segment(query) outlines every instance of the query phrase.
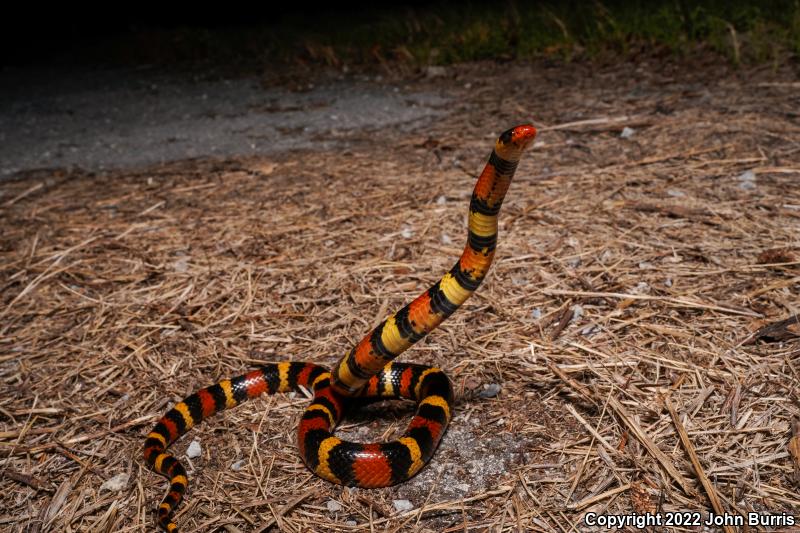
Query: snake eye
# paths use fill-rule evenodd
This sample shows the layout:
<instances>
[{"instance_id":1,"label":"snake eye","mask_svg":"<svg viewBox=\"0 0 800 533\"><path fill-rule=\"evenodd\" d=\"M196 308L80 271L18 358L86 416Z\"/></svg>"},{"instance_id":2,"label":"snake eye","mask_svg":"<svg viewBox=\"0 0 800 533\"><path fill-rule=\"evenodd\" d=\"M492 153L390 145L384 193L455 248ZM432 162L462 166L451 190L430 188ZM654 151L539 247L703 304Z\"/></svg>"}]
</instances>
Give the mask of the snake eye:
<instances>
[{"instance_id":1,"label":"snake eye","mask_svg":"<svg viewBox=\"0 0 800 533\"><path fill-rule=\"evenodd\" d=\"M514 128L512 128L507 130L500 135L499 140L504 144L509 144L511 141L513 137Z\"/></svg>"}]
</instances>

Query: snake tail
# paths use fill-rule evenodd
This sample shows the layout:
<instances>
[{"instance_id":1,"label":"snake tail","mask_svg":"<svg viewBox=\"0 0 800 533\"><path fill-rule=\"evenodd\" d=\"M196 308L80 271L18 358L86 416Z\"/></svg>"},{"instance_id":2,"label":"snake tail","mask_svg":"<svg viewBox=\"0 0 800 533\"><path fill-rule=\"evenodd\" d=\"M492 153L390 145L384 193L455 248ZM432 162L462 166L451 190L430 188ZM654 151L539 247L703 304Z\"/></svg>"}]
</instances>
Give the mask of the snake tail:
<instances>
[{"instance_id":1,"label":"snake tail","mask_svg":"<svg viewBox=\"0 0 800 533\"><path fill-rule=\"evenodd\" d=\"M248 373L199 390L178 403L163 416L147 436L144 446L144 460L153 470L169 479L169 488L157 511L158 525L170 533L176 533L179 526L171 519L189 484L185 468L174 455L166 451L173 442L203 420L262 394L307 390L313 391L314 399L305 412L298 426L298 443L304 463L319 476L334 483L369 488L383 487L403 481L414 475L430 460L451 418L454 391L449 380L441 370L427 366L401 363L389 364L367 382L366 386L357 397L366 400L401 398L418 402L416 412L404 434L393 442L362 444L339 439L332 435L350 403L358 398L343 398L331 390L330 375L323 367L309 363L284 362L266 364Z\"/></svg>"},{"instance_id":2,"label":"snake tail","mask_svg":"<svg viewBox=\"0 0 800 533\"><path fill-rule=\"evenodd\" d=\"M178 527L171 519L171 515L182 499L188 484L186 470L174 455L166 451L171 444L195 425L219 412L264 393L288 392L302 387L313 388L314 382L329 375L325 368L313 364L284 362L264 365L246 374L225 380L197 391L178 403L163 416L147 436L144 446L144 460L153 470L169 479L170 484L168 492L158 507L158 524L170 533L178 532Z\"/></svg>"}]
</instances>

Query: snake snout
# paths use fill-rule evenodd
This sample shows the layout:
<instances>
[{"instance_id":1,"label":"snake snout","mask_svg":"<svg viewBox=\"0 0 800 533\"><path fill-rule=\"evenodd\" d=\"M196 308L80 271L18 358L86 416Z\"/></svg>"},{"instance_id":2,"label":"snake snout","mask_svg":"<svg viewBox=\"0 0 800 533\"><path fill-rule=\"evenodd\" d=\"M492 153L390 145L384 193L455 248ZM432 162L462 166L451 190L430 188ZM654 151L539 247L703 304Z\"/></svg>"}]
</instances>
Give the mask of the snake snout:
<instances>
[{"instance_id":1,"label":"snake snout","mask_svg":"<svg viewBox=\"0 0 800 533\"><path fill-rule=\"evenodd\" d=\"M536 127L531 124L525 124L512 128L511 130L510 142L522 149L526 148L534 139L537 133Z\"/></svg>"},{"instance_id":2,"label":"snake snout","mask_svg":"<svg viewBox=\"0 0 800 533\"><path fill-rule=\"evenodd\" d=\"M531 144L537 133L536 128L530 124L524 124L512 128L502 133L499 137L496 144L495 150L499 156L510 161L518 161L523 151Z\"/></svg>"}]
</instances>

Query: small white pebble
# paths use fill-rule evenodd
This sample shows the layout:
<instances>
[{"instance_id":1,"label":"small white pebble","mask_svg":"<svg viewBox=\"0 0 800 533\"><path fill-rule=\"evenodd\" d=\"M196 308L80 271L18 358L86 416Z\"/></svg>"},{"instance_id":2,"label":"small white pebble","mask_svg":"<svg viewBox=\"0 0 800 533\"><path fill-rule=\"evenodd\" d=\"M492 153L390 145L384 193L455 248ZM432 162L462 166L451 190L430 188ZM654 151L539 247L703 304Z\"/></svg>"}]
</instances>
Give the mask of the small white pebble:
<instances>
[{"instance_id":1,"label":"small white pebble","mask_svg":"<svg viewBox=\"0 0 800 533\"><path fill-rule=\"evenodd\" d=\"M347 520L346 522L345 520L345 525L348 526L352 527L357 526L357 522L354 520Z\"/></svg>"},{"instance_id":2,"label":"small white pebble","mask_svg":"<svg viewBox=\"0 0 800 533\"><path fill-rule=\"evenodd\" d=\"M120 473L110 478L103 483L100 488L100 491L108 491L117 492L123 490L126 486L129 480L129 473Z\"/></svg>"},{"instance_id":3,"label":"small white pebble","mask_svg":"<svg viewBox=\"0 0 800 533\"><path fill-rule=\"evenodd\" d=\"M444 205L447 203L447 199L446 196L442 195L441 195L437 198L436 203L438 205Z\"/></svg>"},{"instance_id":4,"label":"small white pebble","mask_svg":"<svg viewBox=\"0 0 800 533\"><path fill-rule=\"evenodd\" d=\"M667 287L672 287L673 283L672 278L668 278L664 281L664 285Z\"/></svg>"},{"instance_id":5,"label":"small white pebble","mask_svg":"<svg viewBox=\"0 0 800 533\"><path fill-rule=\"evenodd\" d=\"M634 135L635 131L634 129L626 126L626 128L625 126L620 134L621 138L625 139L629 138Z\"/></svg>"},{"instance_id":6,"label":"small white pebble","mask_svg":"<svg viewBox=\"0 0 800 533\"><path fill-rule=\"evenodd\" d=\"M753 170L747 170L738 176L739 188L747 190L755 189L756 185L756 176Z\"/></svg>"},{"instance_id":7,"label":"small white pebble","mask_svg":"<svg viewBox=\"0 0 800 533\"><path fill-rule=\"evenodd\" d=\"M685 197L686 195L683 191L675 189L668 189L666 192L668 196L675 197Z\"/></svg>"},{"instance_id":8,"label":"small white pebble","mask_svg":"<svg viewBox=\"0 0 800 533\"><path fill-rule=\"evenodd\" d=\"M412 237L413 236L413 232L411 228L407 227L406 227L402 229L401 234L402 237L408 239Z\"/></svg>"},{"instance_id":9,"label":"small white pebble","mask_svg":"<svg viewBox=\"0 0 800 533\"><path fill-rule=\"evenodd\" d=\"M650 287L648 283L644 282L639 282L632 292L635 294L639 294L646 293L648 292Z\"/></svg>"},{"instance_id":10,"label":"small white pebble","mask_svg":"<svg viewBox=\"0 0 800 533\"><path fill-rule=\"evenodd\" d=\"M584 312L584 311L583 307L579 304L577 304L573 306L573 320L574 320L578 319L583 316Z\"/></svg>"},{"instance_id":11,"label":"small white pebble","mask_svg":"<svg viewBox=\"0 0 800 533\"><path fill-rule=\"evenodd\" d=\"M641 269L648 269L653 268L653 264L651 262L643 261L638 264L638 268Z\"/></svg>"},{"instance_id":12,"label":"small white pebble","mask_svg":"<svg viewBox=\"0 0 800 533\"><path fill-rule=\"evenodd\" d=\"M182 257L173 263L173 268L176 272L180 272L182 273L188 271L188 257Z\"/></svg>"},{"instance_id":13,"label":"small white pebble","mask_svg":"<svg viewBox=\"0 0 800 533\"><path fill-rule=\"evenodd\" d=\"M328 511L331 513L335 513L340 511L344 508L343 507L340 503L336 501L331 499L326 502L326 506Z\"/></svg>"},{"instance_id":14,"label":"small white pebble","mask_svg":"<svg viewBox=\"0 0 800 533\"><path fill-rule=\"evenodd\" d=\"M479 393L480 398L489 398L496 397L501 390L501 386L496 383L483 384L483 389Z\"/></svg>"},{"instance_id":15,"label":"small white pebble","mask_svg":"<svg viewBox=\"0 0 800 533\"><path fill-rule=\"evenodd\" d=\"M755 181L756 177L755 172L751 169L741 173L737 178L741 181Z\"/></svg>"},{"instance_id":16,"label":"small white pebble","mask_svg":"<svg viewBox=\"0 0 800 533\"><path fill-rule=\"evenodd\" d=\"M246 462L243 458L232 463L231 467L230 467L232 471L241 471L243 468Z\"/></svg>"},{"instance_id":17,"label":"small white pebble","mask_svg":"<svg viewBox=\"0 0 800 533\"><path fill-rule=\"evenodd\" d=\"M540 319L542 315L542 309L537 307L532 310L531 314L532 318L536 320Z\"/></svg>"},{"instance_id":18,"label":"small white pebble","mask_svg":"<svg viewBox=\"0 0 800 533\"><path fill-rule=\"evenodd\" d=\"M186 456L191 459L193 458L200 457L202 452L200 444L198 440L193 440L189 445L186 451Z\"/></svg>"},{"instance_id":19,"label":"small white pebble","mask_svg":"<svg viewBox=\"0 0 800 533\"><path fill-rule=\"evenodd\" d=\"M397 512L401 512L408 511L414 509L414 505L410 501L406 499L400 500L393 500L393 505Z\"/></svg>"},{"instance_id":20,"label":"small white pebble","mask_svg":"<svg viewBox=\"0 0 800 533\"><path fill-rule=\"evenodd\" d=\"M442 233L441 236L441 240L442 244L447 245L448 245L452 244L452 240L449 235L445 234L447 233Z\"/></svg>"},{"instance_id":21,"label":"small white pebble","mask_svg":"<svg viewBox=\"0 0 800 533\"><path fill-rule=\"evenodd\" d=\"M324 241L324 245L329 248L334 246L335 245L335 241L331 239L327 239L329 240Z\"/></svg>"}]
</instances>

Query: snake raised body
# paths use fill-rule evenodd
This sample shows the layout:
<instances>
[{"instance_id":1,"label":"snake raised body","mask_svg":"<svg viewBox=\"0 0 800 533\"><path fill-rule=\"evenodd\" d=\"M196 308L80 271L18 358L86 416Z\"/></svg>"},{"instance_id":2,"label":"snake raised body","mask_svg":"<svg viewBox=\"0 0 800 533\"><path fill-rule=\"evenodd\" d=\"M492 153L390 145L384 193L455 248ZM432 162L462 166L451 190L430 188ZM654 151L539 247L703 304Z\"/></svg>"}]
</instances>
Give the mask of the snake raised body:
<instances>
[{"instance_id":1,"label":"snake raised body","mask_svg":"<svg viewBox=\"0 0 800 533\"><path fill-rule=\"evenodd\" d=\"M313 363L286 362L265 364L246 374L200 389L177 404L165 414L147 436L144 446L144 460L154 471L169 478L169 491L158 508L158 524L170 533L179 530L172 517L188 486L186 469L167 449L174 441L204 419L259 395L298 390L303 387L313 392L314 398L299 421L297 442L303 461L317 475L333 483L368 488L386 487L410 479L431 459L452 417L453 391L448 377L438 368L406 363L394 363L393 359L434 329L457 309L478 287L486 275L494 257L497 240L498 214L523 151L530 145L537 133L533 125L520 125L501 134L475 186L469 208L467 245L458 261L441 279L406 306L386 319L341 358L331 372ZM397 440L380 443L357 443L338 439L333 433L348 405L360 399L401 398L417 402L416 412L404 434Z\"/></svg>"}]
</instances>

